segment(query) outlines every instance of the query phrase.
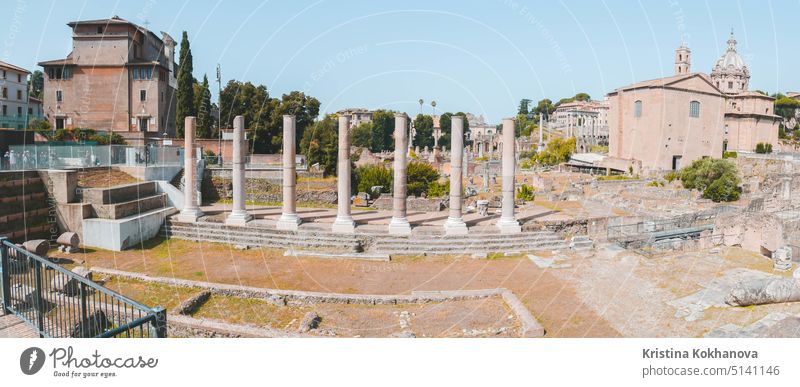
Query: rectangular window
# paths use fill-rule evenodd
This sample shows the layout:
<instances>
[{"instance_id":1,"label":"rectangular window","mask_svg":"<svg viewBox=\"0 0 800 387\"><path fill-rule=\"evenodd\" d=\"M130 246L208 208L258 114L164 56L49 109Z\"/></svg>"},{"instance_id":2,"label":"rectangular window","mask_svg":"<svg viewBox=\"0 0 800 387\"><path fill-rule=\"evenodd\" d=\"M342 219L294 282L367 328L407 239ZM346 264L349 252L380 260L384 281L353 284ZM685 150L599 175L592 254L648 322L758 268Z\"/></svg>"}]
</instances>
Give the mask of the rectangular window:
<instances>
[{"instance_id":1,"label":"rectangular window","mask_svg":"<svg viewBox=\"0 0 800 387\"><path fill-rule=\"evenodd\" d=\"M4 98L8 98L8 90L5 86L2 91L2 97Z\"/></svg>"},{"instance_id":2,"label":"rectangular window","mask_svg":"<svg viewBox=\"0 0 800 387\"><path fill-rule=\"evenodd\" d=\"M634 116L637 117L641 117L642 113L642 101L638 100L640 101L635 101L634 106Z\"/></svg>"},{"instance_id":3,"label":"rectangular window","mask_svg":"<svg viewBox=\"0 0 800 387\"><path fill-rule=\"evenodd\" d=\"M61 90L57 90L56 93L56 100L57 102L61 102L63 101L62 97L62 93L63 94Z\"/></svg>"},{"instance_id":4,"label":"rectangular window","mask_svg":"<svg viewBox=\"0 0 800 387\"><path fill-rule=\"evenodd\" d=\"M147 98L147 91L145 90L140 90L140 101L145 102Z\"/></svg>"},{"instance_id":5,"label":"rectangular window","mask_svg":"<svg viewBox=\"0 0 800 387\"><path fill-rule=\"evenodd\" d=\"M700 103L697 101L691 101L690 104L690 117L697 118L699 117L700 113Z\"/></svg>"},{"instance_id":6,"label":"rectangular window","mask_svg":"<svg viewBox=\"0 0 800 387\"><path fill-rule=\"evenodd\" d=\"M31 115L33 114L33 108L29 107L28 110L28 114Z\"/></svg>"},{"instance_id":7,"label":"rectangular window","mask_svg":"<svg viewBox=\"0 0 800 387\"><path fill-rule=\"evenodd\" d=\"M6 79L7 74L5 69L4 71L3 69L2 74L2 78L5 79Z\"/></svg>"},{"instance_id":8,"label":"rectangular window","mask_svg":"<svg viewBox=\"0 0 800 387\"><path fill-rule=\"evenodd\" d=\"M2 110L2 114L3 116L7 116L7 105L3 105Z\"/></svg>"},{"instance_id":9,"label":"rectangular window","mask_svg":"<svg viewBox=\"0 0 800 387\"><path fill-rule=\"evenodd\" d=\"M17 109L17 114L18 116L22 116L23 114L23 110L21 106L20 105Z\"/></svg>"},{"instance_id":10,"label":"rectangular window","mask_svg":"<svg viewBox=\"0 0 800 387\"><path fill-rule=\"evenodd\" d=\"M133 70L133 78L134 80L138 80L139 78L139 69L138 67L134 67Z\"/></svg>"},{"instance_id":11,"label":"rectangular window","mask_svg":"<svg viewBox=\"0 0 800 387\"><path fill-rule=\"evenodd\" d=\"M728 84L728 88L731 89L733 88L733 82L730 82L729 80Z\"/></svg>"},{"instance_id":12,"label":"rectangular window","mask_svg":"<svg viewBox=\"0 0 800 387\"><path fill-rule=\"evenodd\" d=\"M18 83L21 83L22 82L22 78L21 74L18 74Z\"/></svg>"},{"instance_id":13,"label":"rectangular window","mask_svg":"<svg viewBox=\"0 0 800 387\"><path fill-rule=\"evenodd\" d=\"M17 90L17 98L18 100L22 100L23 99L22 96L22 92L21 90Z\"/></svg>"}]
</instances>

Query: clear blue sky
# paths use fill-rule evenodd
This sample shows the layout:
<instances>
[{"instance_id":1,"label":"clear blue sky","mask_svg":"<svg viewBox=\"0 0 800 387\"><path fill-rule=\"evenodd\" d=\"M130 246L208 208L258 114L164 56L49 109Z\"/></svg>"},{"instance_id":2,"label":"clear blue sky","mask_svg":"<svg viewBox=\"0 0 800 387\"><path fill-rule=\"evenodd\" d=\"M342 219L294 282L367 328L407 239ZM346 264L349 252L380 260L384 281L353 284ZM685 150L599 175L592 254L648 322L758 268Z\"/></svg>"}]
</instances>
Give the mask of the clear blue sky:
<instances>
[{"instance_id":1,"label":"clear blue sky","mask_svg":"<svg viewBox=\"0 0 800 387\"><path fill-rule=\"evenodd\" d=\"M484 0L412 1L282 0L260 1L211 0L173 1L84 1L6 0L0 19L0 59L34 70L38 61L65 57L71 49L68 21L119 16L157 31L166 31L178 40L183 30L188 32L193 49L195 76L200 79L205 72L213 82L216 64L221 63L224 82L231 78L265 84L273 97L292 90L303 90L319 99L326 113L345 107L388 108L416 114L419 100L436 101L438 111L465 111L485 115L492 123L514 114L520 98L556 100L583 91L599 99L610 90L634 82L673 74L674 48L684 39L693 51L693 71L709 72L715 60L723 53L731 27L735 30L740 52L751 69L751 88L770 92L800 90L800 78L796 24L800 1L641 0L562 1Z\"/></svg>"}]
</instances>

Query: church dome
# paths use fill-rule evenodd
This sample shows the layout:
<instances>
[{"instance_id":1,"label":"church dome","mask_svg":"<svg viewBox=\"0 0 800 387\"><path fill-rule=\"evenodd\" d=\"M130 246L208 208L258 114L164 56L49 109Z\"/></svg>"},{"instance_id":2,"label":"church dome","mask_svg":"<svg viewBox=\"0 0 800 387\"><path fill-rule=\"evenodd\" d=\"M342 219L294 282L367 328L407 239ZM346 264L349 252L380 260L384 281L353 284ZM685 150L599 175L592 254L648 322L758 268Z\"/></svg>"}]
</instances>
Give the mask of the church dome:
<instances>
[{"instance_id":1,"label":"church dome","mask_svg":"<svg viewBox=\"0 0 800 387\"><path fill-rule=\"evenodd\" d=\"M730 37L727 42L728 46L726 51L716 62L711 72L710 77L714 85L722 92L728 94L737 94L748 90L749 79L750 77L749 71L744 61L737 51L736 46L737 42L732 31Z\"/></svg>"},{"instance_id":2,"label":"church dome","mask_svg":"<svg viewBox=\"0 0 800 387\"><path fill-rule=\"evenodd\" d=\"M743 59L738 53L736 49L736 41L732 32L728 42L727 40L728 47L726 51L716 62L713 70L722 71L735 71L737 70L747 72L747 67Z\"/></svg>"}]
</instances>

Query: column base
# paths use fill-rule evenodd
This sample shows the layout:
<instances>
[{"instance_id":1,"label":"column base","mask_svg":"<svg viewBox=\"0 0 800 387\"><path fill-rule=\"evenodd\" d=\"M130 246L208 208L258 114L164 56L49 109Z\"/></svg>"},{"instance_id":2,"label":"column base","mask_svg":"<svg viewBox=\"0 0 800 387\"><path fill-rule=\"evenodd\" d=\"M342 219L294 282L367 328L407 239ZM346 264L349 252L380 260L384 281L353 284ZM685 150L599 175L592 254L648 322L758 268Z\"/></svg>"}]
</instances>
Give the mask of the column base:
<instances>
[{"instance_id":1,"label":"column base","mask_svg":"<svg viewBox=\"0 0 800 387\"><path fill-rule=\"evenodd\" d=\"M199 218L205 214L198 208L185 208L176 216L176 220L180 222L192 223L196 222Z\"/></svg>"},{"instance_id":2,"label":"column base","mask_svg":"<svg viewBox=\"0 0 800 387\"><path fill-rule=\"evenodd\" d=\"M277 222L276 226L278 230L285 230L294 231L298 230L301 221L297 214L282 214L281 218Z\"/></svg>"},{"instance_id":3,"label":"column base","mask_svg":"<svg viewBox=\"0 0 800 387\"><path fill-rule=\"evenodd\" d=\"M236 212L234 211L229 214L225 221L225 225L240 226L244 226L253 219L252 215L246 212Z\"/></svg>"},{"instance_id":4,"label":"column base","mask_svg":"<svg viewBox=\"0 0 800 387\"><path fill-rule=\"evenodd\" d=\"M521 226L517 220L513 218L509 219L505 219L501 218L496 224L500 230L501 234L510 234L521 233Z\"/></svg>"},{"instance_id":5,"label":"column base","mask_svg":"<svg viewBox=\"0 0 800 387\"><path fill-rule=\"evenodd\" d=\"M337 218L332 225L331 230L336 233L355 233L355 223L352 218L341 218L337 217Z\"/></svg>"},{"instance_id":6,"label":"column base","mask_svg":"<svg viewBox=\"0 0 800 387\"><path fill-rule=\"evenodd\" d=\"M444 228L446 235L468 235L468 229L462 218L448 218L444 225Z\"/></svg>"},{"instance_id":7,"label":"column base","mask_svg":"<svg viewBox=\"0 0 800 387\"><path fill-rule=\"evenodd\" d=\"M411 235L411 228L409 223L406 218L395 218L393 217L390 222L388 229L389 234L396 235Z\"/></svg>"}]
</instances>

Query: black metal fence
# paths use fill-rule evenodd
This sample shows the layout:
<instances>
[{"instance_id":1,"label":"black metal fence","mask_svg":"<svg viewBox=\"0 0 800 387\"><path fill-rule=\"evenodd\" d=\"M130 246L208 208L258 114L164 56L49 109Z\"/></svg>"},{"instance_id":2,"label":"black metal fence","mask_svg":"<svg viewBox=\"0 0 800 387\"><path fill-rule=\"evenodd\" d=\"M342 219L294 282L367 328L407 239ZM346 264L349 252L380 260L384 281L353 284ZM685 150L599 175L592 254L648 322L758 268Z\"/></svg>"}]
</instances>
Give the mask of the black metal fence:
<instances>
[{"instance_id":1,"label":"black metal fence","mask_svg":"<svg viewBox=\"0 0 800 387\"><path fill-rule=\"evenodd\" d=\"M18 316L39 331L40 337L124 337L128 338L143 337L167 337L166 311L162 308L150 308L97 284L81 275L77 274L23 249L10 242L7 238L0 238L0 254L2 274L2 298L4 310Z\"/></svg>"}]
</instances>

